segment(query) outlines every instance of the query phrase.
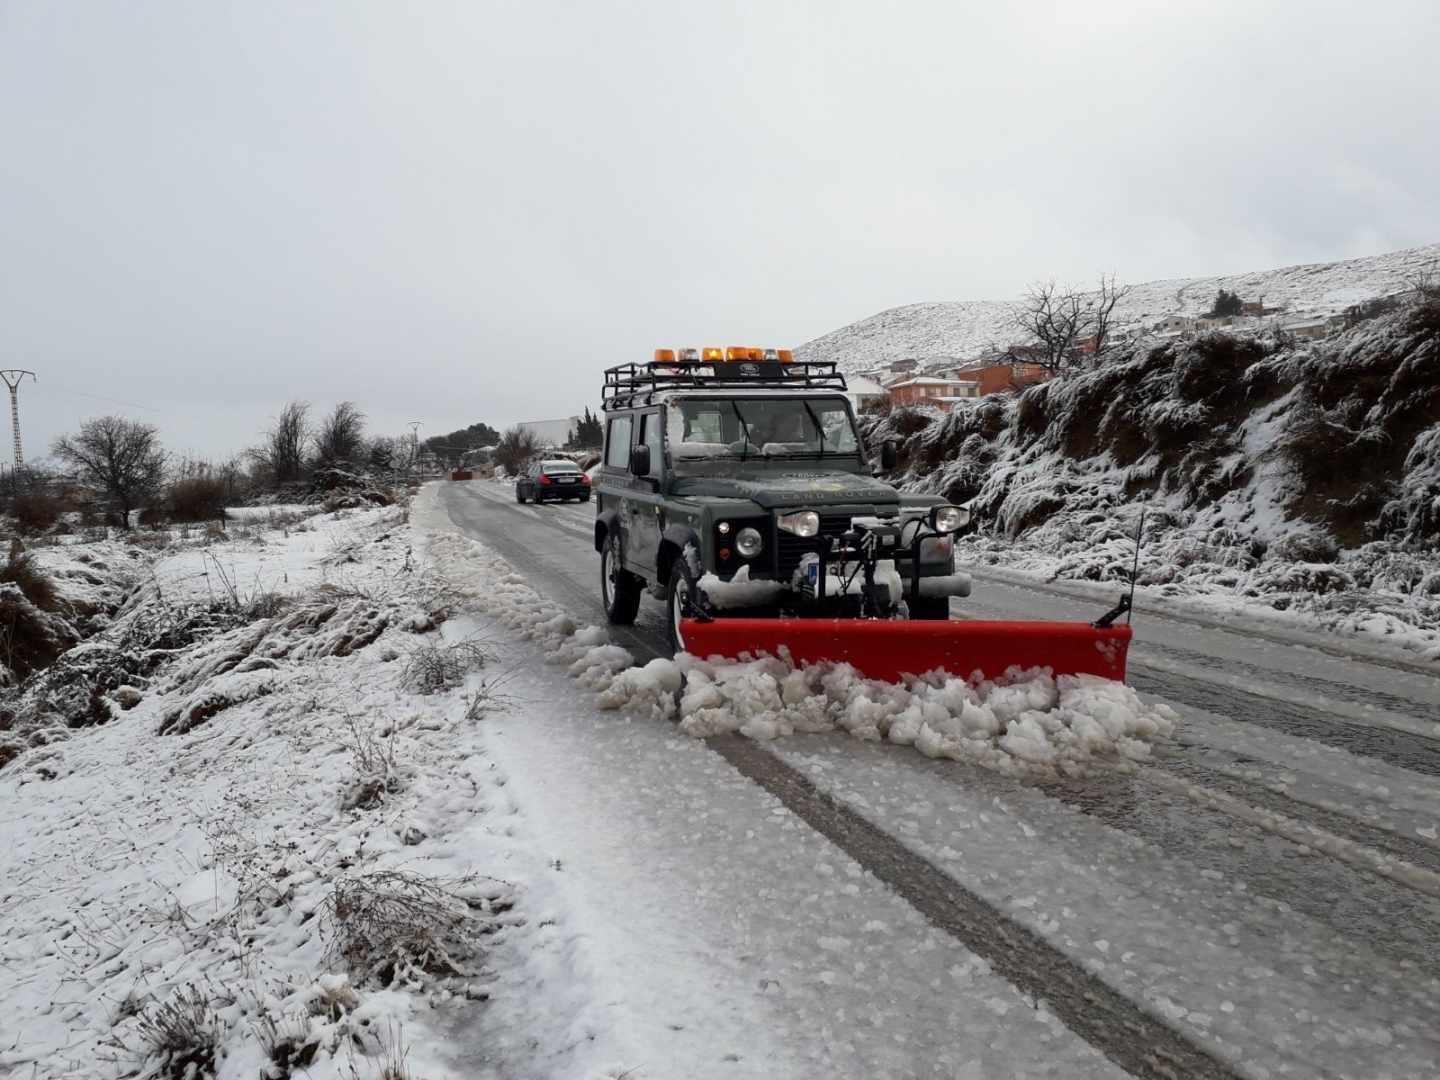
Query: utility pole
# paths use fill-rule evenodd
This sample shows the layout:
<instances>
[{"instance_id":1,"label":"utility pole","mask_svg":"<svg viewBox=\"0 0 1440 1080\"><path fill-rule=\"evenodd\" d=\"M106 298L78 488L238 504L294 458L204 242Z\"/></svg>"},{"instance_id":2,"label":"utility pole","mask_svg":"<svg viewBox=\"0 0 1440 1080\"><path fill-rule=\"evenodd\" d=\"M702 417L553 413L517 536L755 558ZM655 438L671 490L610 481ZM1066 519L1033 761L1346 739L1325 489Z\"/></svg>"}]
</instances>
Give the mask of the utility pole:
<instances>
[{"instance_id":1,"label":"utility pole","mask_svg":"<svg viewBox=\"0 0 1440 1080\"><path fill-rule=\"evenodd\" d=\"M417 481L420 479L420 468L418 444L418 430L421 425L422 421L418 420L413 420L408 422L412 429L412 471Z\"/></svg>"},{"instance_id":2,"label":"utility pole","mask_svg":"<svg viewBox=\"0 0 1440 1080\"><path fill-rule=\"evenodd\" d=\"M33 381L38 381L34 372L22 369L0 369L0 380L4 381L9 390L11 407L14 463L17 470L23 466L23 455L19 422L18 401L18 391L20 383L27 374Z\"/></svg>"}]
</instances>

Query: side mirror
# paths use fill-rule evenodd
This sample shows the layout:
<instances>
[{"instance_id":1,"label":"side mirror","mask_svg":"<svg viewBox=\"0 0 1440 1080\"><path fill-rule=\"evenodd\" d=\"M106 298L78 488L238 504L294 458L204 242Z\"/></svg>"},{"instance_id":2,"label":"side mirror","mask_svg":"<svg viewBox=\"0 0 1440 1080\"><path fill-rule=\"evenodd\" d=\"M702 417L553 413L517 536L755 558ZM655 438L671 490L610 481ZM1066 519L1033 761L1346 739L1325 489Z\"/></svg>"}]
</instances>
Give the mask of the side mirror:
<instances>
[{"instance_id":1,"label":"side mirror","mask_svg":"<svg viewBox=\"0 0 1440 1080\"><path fill-rule=\"evenodd\" d=\"M629 472L636 477L646 477L650 472L651 468L650 447L642 444L632 449L629 461Z\"/></svg>"},{"instance_id":2,"label":"side mirror","mask_svg":"<svg viewBox=\"0 0 1440 1080\"><path fill-rule=\"evenodd\" d=\"M882 469L888 471L896 467L898 459L898 449L895 440L887 440L882 444L880 458Z\"/></svg>"}]
</instances>

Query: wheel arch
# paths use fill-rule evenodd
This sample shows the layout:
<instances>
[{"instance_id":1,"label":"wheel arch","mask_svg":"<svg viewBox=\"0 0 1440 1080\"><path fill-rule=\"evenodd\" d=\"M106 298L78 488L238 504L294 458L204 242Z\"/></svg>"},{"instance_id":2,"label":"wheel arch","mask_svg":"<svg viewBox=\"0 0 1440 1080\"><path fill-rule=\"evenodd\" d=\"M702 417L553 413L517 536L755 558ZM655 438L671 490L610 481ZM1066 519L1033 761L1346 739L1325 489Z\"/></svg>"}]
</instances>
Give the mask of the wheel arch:
<instances>
[{"instance_id":1,"label":"wheel arch","mask_svg":"<svg viewBox=\"0 0 1440 1080\"><path fill-rule=\"evenodd\" d=\"M676 557L683 553L687 545L693 543L699 551L703 551L699 535L695 529L687 525L671 524L666 527L662 535L657 554L657 583L663 585L668 584L671 565Z\"/></svg>"},{"instance_id":2,"label":"wheel arch","mask_svg":"<svg viewBox=\"0 0 1440 1080\"><path fill-rule=\"evenodd\" d=\"M618 513L614 510L607 510L597 515L594 527L594 542L596 553L603 552L606 543L609 535L612 530L618 531Z\"/></svg>"}]
</instances>

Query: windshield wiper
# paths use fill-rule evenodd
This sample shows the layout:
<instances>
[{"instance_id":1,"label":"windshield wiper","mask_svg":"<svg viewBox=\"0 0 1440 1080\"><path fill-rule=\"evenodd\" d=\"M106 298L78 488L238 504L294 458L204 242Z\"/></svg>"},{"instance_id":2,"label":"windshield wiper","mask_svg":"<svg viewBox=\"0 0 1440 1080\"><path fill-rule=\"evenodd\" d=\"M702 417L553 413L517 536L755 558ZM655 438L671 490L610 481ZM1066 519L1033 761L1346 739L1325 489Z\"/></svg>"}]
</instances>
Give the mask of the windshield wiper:
<instances>
[{"instance_id":1,"label":"windshield wiper","mask_svg":"<svg viewBox=\"0 0 1440 1080\"><path fill-rule=\"evenodd\" d=\"M809 402L802 398L801 402L815 427L819 440L819 452L822 456L825 452L825 438L823 429L817 416Z\"/></svg>"},{"instance_id":2,"label":"windshield wiper","mask_svg":"<svg viewBox=\"0 0 1440 1080\"><path fill-rule=\"evenodd\" d=\"M744 442L742 446L741 457L742 462L746 460L748 456L745 448L751 445L749 433L749 426L735 401L731 399L730 403L734 412L742 427L742 431Z\"/></svg>"}]
</instances>

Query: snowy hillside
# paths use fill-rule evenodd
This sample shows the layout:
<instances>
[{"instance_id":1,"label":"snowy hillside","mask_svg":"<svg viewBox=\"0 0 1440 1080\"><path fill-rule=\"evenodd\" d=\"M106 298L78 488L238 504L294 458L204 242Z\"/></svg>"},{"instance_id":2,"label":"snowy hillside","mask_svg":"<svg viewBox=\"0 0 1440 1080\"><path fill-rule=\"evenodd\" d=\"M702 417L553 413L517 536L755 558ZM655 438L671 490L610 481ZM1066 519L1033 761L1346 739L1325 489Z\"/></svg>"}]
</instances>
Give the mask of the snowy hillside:
<instances>
[{"instance_id":1,"label":"snowy hillside","mask_svg":"<svg viewBox=\"0 0 1440 1080\"><path fill-rule=\"evenodd\" d=\"M900 445L900 486L972 505L982 522L965 558L1070 580L1129 582L1138 514L1143 506L1149 514L1138 580L1168 596L1206 596L1230 604L1254 601L1287 614L1304 612L1334 628L1375 636L1440 659L1440 424L1440 383L1434 362L1440 350L1440 288L1320 343L1224 332L1120 351L1107 363L1012 395L995 395L962 403L951 412L899 408L866 423L870 445L893 439Z\"/></svg>"},{"instance_id":2,"label":"snowy hillside","mask_svg":"<svg viewBox=\"0 0 1440 1080\"><path fill-rule=\"evenodd\" d=\"M1263 299L1267 307L1282 308L1286 316L1335 313L1365 299L1399 291L1419 272L1440 263L1440 243L1372 257L1223 276L1163 280L1134 285L1117 310L1122 326L1145 326L1169 314L1195 316L1208 310L1221 287L1237 293L1246 301ZM1003 347L1015 341L1011 303L1000 301L960 301L916 304L887 310L808 342L797 349L798 360L837 360L847 372L863 371L899 359L969 358L993 346Z\"/></svg>"}]
</instances>

